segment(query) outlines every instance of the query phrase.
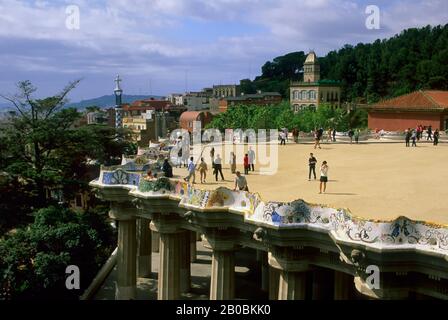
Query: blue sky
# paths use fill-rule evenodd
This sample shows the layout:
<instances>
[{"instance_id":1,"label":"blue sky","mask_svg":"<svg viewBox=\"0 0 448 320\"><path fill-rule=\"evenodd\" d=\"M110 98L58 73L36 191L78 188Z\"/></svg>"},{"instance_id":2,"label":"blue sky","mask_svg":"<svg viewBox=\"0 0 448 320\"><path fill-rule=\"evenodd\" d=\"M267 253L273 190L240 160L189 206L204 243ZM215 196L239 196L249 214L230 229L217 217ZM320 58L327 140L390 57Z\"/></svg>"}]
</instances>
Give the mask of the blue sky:
<instances>
[{"instance_id":1,"label":"blue sky","mask_svg":"<svg viewBox=\"0 0 448 320\"><path fill-rule=\"evenodd\" d=\"M127 94L151 94L165 95L171 92L182 92L186 89L199 91L202 87L223 83L237 83L240 79L257 76L263 63L287 52L313 49L321 56L348 43L370 42L376 39L389 37L406 28L447 23L448 0L393 0L387 1L319 0L84 0L20 1L16 0L0 0L0 93L14 93L16 81L30 79L39 89L39 95L44 96L58 92L68 81L83 77L82 83L70 96L72 102L111 93L114 86L113 79L118 72L123 79L123 88ZM366 5L377 5L380 10L380 30L370 30L365 27ZM65 24L67 17L66 8L70 5L77 5L80 13L80 30L69 30Z\"/></svg>"}]
</instances>

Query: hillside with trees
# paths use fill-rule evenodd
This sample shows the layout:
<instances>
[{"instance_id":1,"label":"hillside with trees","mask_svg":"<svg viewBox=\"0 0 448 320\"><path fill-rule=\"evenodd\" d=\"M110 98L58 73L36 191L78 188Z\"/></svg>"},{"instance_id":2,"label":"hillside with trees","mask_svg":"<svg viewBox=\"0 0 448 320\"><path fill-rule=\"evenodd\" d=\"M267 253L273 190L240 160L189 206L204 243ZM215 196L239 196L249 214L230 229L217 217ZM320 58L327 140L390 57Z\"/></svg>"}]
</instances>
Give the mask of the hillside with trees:
<instances>
[{"instance_id":1,"label":"hillside with trees","mask_svg":"<svg viewBox=\"0 0 448 320\"><path fill-rule=\"evenodd\" d=\"M341 49L329 52L326 56L319 58L321 69L321 79L341 80L343 101L374 102L382 98L392 97L420 89L431 89L448 90L448 25L440 26L408 29L393 37L366 44L360 43L355 46L351 45L346 45ZM253 80L245 79L240 81L243 93L253 93L257 90L280 92L284 98L289 98L289 81L294 80L302 80L301 69L306 57L306 52L300 51L283 55L265 63L262 67L262 74Z\"/></svg>"}]
</instances>

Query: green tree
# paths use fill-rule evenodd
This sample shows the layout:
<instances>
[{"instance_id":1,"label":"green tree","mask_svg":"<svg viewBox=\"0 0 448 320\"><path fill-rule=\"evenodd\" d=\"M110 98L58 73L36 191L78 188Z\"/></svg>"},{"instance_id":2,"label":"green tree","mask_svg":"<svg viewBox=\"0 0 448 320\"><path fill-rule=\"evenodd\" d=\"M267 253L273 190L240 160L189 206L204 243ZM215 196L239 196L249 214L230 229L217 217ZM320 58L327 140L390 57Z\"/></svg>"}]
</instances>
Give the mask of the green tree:
<instances>
[{"instance_id":1,"label":"green tree","mask_svg":"<svg viewBox=\"0 0 448 320\"><path fill-rule=\"evenodd\" d=\"M0 240L0 299L76 299L90 283L99 268L106 260L115 244L115 235L107 221L105 211L101 213L92 211L81 213L73 212L66 208L52 206L35 212L34 222L26 228L22 228ZM65 270L68 265L77 265L81 272L81 290L66 290L65 285L66 274Z\"/></svg>"}]
</instances>

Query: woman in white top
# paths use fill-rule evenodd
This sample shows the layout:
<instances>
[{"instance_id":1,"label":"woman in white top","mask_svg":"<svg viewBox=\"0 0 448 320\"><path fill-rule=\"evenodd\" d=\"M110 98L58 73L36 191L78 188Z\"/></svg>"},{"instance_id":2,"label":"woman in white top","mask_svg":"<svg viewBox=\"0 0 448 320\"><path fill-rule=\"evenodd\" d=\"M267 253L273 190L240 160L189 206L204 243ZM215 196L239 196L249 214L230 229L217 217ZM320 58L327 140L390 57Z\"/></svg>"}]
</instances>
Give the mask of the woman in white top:
<instances>
[{"instance_id":1,"label":"woman in white top","mask_svg":"<svg viewBox=\"0 0 448 320\"><path fill-rule=\"evenodd\" d=\"M322 192L322 190L324 194L326 190L326 186L328 179L328 175L327 177L329 167L328 166L326 161L323 161L323 162L320 169L320 193L319 191L320 195Z\"/></svg>"}]
</instances>

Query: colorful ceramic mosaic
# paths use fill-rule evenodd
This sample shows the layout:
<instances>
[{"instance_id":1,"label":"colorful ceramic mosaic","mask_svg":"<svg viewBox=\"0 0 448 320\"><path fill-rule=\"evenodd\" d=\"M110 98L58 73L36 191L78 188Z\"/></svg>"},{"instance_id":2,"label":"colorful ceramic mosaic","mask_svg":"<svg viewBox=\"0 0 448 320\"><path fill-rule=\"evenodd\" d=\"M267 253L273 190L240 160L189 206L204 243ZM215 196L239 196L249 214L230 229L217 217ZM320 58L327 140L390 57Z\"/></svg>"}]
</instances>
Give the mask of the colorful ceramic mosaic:
<instances>
[{"instance_id":1,"label":"colorful ceramic mosaic","mask_svg":"<svg viewBox=\"0 0 448 320\"><path fill-rule=\"evenodd\" d=\"M320 205L311 205L302 200L296 200L288 203L278 202L263 202L257 194L241 191L235 191L222 187L212 190L202 190L182 181L170 180L164 177L150 181L143 179L139 173L125 171L121 168L113 170L102 170L99 179L92 181L92 185L98 187L102 185L127 185L135 188L133 194L138 193L165 196L169 194L170 198L178 199L181 207L195 208L203 210L218 208L244 214L246 221L281 228L306 228L311 227L315 230L330 233L338 240L359 243L380 248L410 248L433 251L448 254L448 228L410 220L405 217L400 217L392 221L372 221L352 216L346 209L337 209Z\"/></svg>"}]
</instances>

